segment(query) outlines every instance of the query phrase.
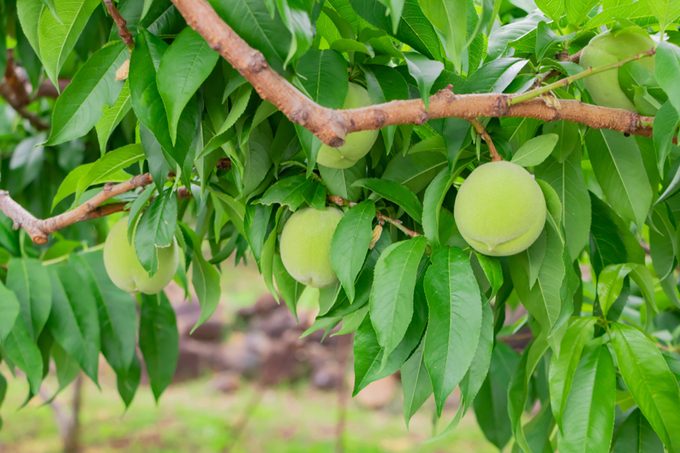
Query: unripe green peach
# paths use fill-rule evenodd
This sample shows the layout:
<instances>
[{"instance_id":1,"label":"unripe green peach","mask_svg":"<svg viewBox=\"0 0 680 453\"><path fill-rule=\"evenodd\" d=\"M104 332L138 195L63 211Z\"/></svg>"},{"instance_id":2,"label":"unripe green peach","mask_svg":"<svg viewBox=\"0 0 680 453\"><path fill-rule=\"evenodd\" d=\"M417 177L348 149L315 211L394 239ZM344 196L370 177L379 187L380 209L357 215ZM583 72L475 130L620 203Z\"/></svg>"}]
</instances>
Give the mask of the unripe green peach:
<instances>
[{"instance_id":1,"label":"unripe green peach","mask_svg":"<svg viewBox=\"0 0 680 453\"><path fill-rule=\"evenodd\" d=\"M329 207L321 210L310 208L301 209L294 213L288 220L283 229L280 240L280 251L283 264L290 275L297 281L306 285L319 288L329 285L338 280L331 266L331 241L336 228L343 215L339 209Z\"/></svg>"},{"instance_id":2,"label":"unripe green peach","mask_svg":"<svg viewBox=\"0 0 680 453\"><path fill-rule=\"evenodd\" d=\"M507 256L516 254L528 248L539 236L543 230L546 218L546 204L542 191L532 175L519 165L505 161L482 164L470 174L461 186L455 199L454 216L456 224L461 234L468 244L481 253L492 256Z\"/></svg>"},{"instance_id":3,"label":"unripe green peach","mask_svg":"<svg viewBox=\"0 0 680 453\"><path fill-rule=\"evenodd\" d=\"M344 144L338 148L334 148L324 144L320 147L317 157L317 162L321 165L332 168L339 169L345 169L352 166L369 152L378 136L378 130L367 130L348 134L346 135ZM349 83L347 95L343 107L345 109L358 108L370 105L370 99L367 90L361 86L353 83Z\"/></svg>"},{"instance_id":4,"label":"unripe green peach","mask_svg":"<svg viewBox=\"0 0 680 453\"><path fill-rule=\"evenodd\" d=\"M654 58L650 57L627 63L620 68L610 70L584 78L584 84L594 102L600 105L631 110L647 114L654 114L656 109L642 99L636 99L636 91L634 85L647 86L656 86L654 75ZM636 27L631 27L622 30L612 31L597 36L583 49L580 59L580 63L584 68L595 67L615 63L629 57L639 54L655 47L655 43L643 29Z\"/></svg>"},{"instance_id":5,"label":"unripe green peach","mask_svg":"<svg viewBox=\"0 0 680 453\"><path fill-rule=\"evenodd\" d=\"M112 228L105 242L103 254L104 263L107 273L114 284L124 291L131 292L139 291L148 294L154 294L163 289L172 279L177 269L179 261L178 247L174 239L172 245L157 249L158 263L158 269L156 273L151 275L144 269L138 258L133 245L128 242L128 218L126 217L116 223Z\"/></svg>"}]
</instances>

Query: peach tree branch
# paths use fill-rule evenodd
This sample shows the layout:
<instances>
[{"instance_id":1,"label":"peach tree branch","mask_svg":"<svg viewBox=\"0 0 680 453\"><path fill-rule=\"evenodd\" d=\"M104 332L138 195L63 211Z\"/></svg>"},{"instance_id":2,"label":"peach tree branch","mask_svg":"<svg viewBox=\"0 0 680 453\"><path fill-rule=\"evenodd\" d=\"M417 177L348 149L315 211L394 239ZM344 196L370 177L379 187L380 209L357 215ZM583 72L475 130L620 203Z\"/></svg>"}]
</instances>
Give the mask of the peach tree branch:
<instances>
[{"instance_id":1,"label":"peach tree branch","mask_svg":"<svg viewBox=\"0 0 680 453\"><path fill-rule=\"evenodd\" d=\"M50 234L77 222L99 217L121 211L125 208L125 203L117 203L101 206L108 200L131 190L151 184L152 179L150 174L146 173L132 177L130 180L113 185L109 184L105 185L102 190L93 197L75 208L61 214L44 219L39 219L34 216L14 200L7 191L0 191L0 209L6 216L12 220L15 229L22 228L28 233L34 243L39 244L45 244Z\"/></svg>"},{"instance_id":2,"label":"peach tree branch","mask_svg":"<svg viewBox=\"0 0 680 453\"><path fill-rule=\"evenodd\" d=\"M627 110L597 106L572 100L547 101L539 97L559 86L565 86L577 79L567 78L558 85L552 84L518 95L494 93L457 95L449 88L441 90L431 96L427 110L421 99L401 100L355 109L337 110L324 107L308 98L269 66L262 53L254 49L221 19L206 0L171 0L189 25L195 30L253 86L261 98L273 104L293 122L305 127L325 143L332 146L342 146L346 133L379 128L390 125L411 124L421 124L431 119L452 117L470 120L480 117L524 117L547 121L567 120L599 129L610 129L633 135L651 136L653 119ZM610 69L609 65L602 68L585 70L579 78Z\"/></svg>"}]
</instances>

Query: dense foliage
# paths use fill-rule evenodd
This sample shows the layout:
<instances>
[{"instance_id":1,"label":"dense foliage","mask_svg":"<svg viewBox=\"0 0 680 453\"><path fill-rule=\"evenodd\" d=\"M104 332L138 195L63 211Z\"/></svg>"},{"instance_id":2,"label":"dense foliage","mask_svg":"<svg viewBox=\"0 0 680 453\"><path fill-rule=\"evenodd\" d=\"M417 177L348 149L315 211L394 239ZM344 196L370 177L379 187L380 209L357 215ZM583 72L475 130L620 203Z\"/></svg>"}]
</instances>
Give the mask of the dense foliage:
<instances>
[{"instance_id":1,"label":"dense foliage","mask_svg":"<svg viewBox=\"0 0 680 453\"><path fill-rule=\"evenodd\" d=\"M544 122L524 117L480 119L479 128L460 118L436 119L420 125L391 125L360 139L371 151L351 154L350 168L316 165L322 141L259 98L253 87L192 29L169 0L119 0L116 5L135 41L127 47L103 3L97 0L0 0L0 73L6 73L0 104L1 185L18 202L39 219L80 205L112 184L149 171L154 182L108 201L127 204L129 233L141 266L153 275L168 262L159 253L176 241L181 251L175 282L196 292L203 322L213 314L220 297L220 262L255 260L267 285L294 312L299 298L318 299L319 312L312 329L354 335L354 393L381 377L400 371L406 421L432 396L436 421L455 388L460 388L460 409L453 421L439 420L439 432L452 426L472 407L487 438L501 449L511 440L522 451L680 451L680 298L677 267L680 254L680 148L676 145L680 111L680 1L661 0L209 0L218 14L276 70L317 103L334 109L346 105L349 87L364 87L371 103L428 96L450 85L456 93L523 93L582 71L585 66L613 63L646 50L639 41L657 46L656 54L550 91L542 99L553 107L565 98L605 104L615 96L617 105L653 115L653 137L636 136L564 122ZM114 286L104 268L102 245L121 213L72 224L39 246L0 214L0 342L5 371L23 372L35 397L46 374L54 371L63 390L81 370L96 383L100 352L115 372L122 401L131 404L144 366L157 398L171 381L179 353L174 311L164 293L131 295ZM545 228L529 249L508 257L489 257L471 249L456 228L453 213L458 187L475 168L490 160L490 148L534 174L548 206ZM330 266L338 281L318 289L299 284L287 271L279 249L280 234L293 212L307 208L339 207L344 211L330 242ZM301 237L288 246L304 254L310 239ZM596 35L599 43L588 52L579 66L579 53ZM531 341L514 350L507 343L522 334ZM44 87L66 87L57 95ZM503 198L503 186L489 187ZM0 376L0 400L7 382Z\"/></svg>"}]
</instances>

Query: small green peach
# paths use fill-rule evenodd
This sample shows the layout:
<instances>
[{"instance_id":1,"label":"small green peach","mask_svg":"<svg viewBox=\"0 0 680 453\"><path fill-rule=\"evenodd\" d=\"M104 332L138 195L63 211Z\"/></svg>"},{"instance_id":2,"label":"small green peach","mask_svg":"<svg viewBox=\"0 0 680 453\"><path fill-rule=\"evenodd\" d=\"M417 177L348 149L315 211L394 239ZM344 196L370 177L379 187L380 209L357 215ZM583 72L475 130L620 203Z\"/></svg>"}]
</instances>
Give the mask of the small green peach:
<instances>
[{"instance_id":1,"label":"small green peach","mask_svg":"<svg viewBox=\"0 0 680 453\"><path fill-rule=\"evenodd\" d=\"M378 130L368 130L364 131L349 133L345 138L345 142L342 146L335 148L323 144L319 150L317 157L317 162L321 165L331 168L340 169L345 169L351 167L369 152L376 140L379 132ZM345 109L358 108L370 105L370 99L367 90L359 85L350 82L343 107Z\"/></svg>"},{"instance_id":2,"label":"small green peach","mask_svg":"<svg viewBox=\"0 0 680 453\"><path fill-rule=\"evenodd\" d=\"M283 229L280 240L280 251L283 264L290 275L297 281L306 285L318 288L330 285L335 282L337 278L331 266L331 243L334 232L343 215L341 210L329 207L321 210L311 208L307 208L296 211L288 220Z\"/></svg>"},{"instance_id":3,"label":"small green peach","mask_svg":"<svg viewBox=\"0 0 680 453\"><path fill-rule=\"evenodd\" d=\"M544 227L547 213L546 204L542 191L532 175L519 165L505 161L482 164L468 176L461 186L456 197L454 207L454 218L459 231L468 244L481 253L492 256L507 256L516 254L528 248L540 235Z\"/></svg>"},{"instance_id":4,"label":"small green peach","mask_svg":"<svg viewBox=\"0 0 680 453\"><path fill-rule=\"evenodd\" d=\"M148 294L154 294L162 290L172 279L177 269L179 262L178 247L174 239L170 246L157 249L158 263L158 269L156 273L151 275L144 269L138 258L133 245L128 242L128 218L126 217L117 222L110 231L105 242L103 256L105 268L112 282L121 289L128 292L134 292L138 291Z\"/></svg>"}]
</instances>

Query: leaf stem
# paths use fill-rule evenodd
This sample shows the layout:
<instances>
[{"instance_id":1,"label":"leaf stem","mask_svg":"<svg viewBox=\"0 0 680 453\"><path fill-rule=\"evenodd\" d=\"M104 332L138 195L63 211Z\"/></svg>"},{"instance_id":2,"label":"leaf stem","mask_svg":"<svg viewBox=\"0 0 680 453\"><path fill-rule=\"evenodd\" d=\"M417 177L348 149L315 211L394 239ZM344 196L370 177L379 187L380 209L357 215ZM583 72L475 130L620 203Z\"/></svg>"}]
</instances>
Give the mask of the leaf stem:
<instances>
[{"instance_id":1,"label":"leaf stem","mask_svg":"<svg viewBox=\"0 0 680 453\"><path fill-rule=\"evenodd\" d=\"M567 86L574 82L593 75L621 67L630 62L639 60L646 57L653 56L657 50L653 48L646 51L629 57L610 64L588 68L583 71L550 84L533 89L525 93L511 97L508 101L508 106L514 105L534 99L559 88Z\"/></svg>"},{"instance_id":2,"label":"leaf stem","mask_svg":"<svg viewBox=\"0 0 680 453\"><path fill-rule=\"evenodd\" d=\"M421 236L421 234L416 231L412 230L407 227L403 225L402 221L385 215L379 212L376 212L376 218L381 224L386 222L394 226L408 236L413 238L414 237ZM354 207L357 203L343 198L339 196L335 195L330 195L326 198L332 203L342 207Z\"/></svg>"},{"instance_id":3,"label":"leaf stem","mask_svg":"<svg viewBox=\"0 0 680 453\"><path fill-rule=\"evenodd\" d=\"M491 137L488 133L485 128L478 119L470 119L469 121L473 126L477 132L487 144L491 157L491 161L502 161L503 159L500 154L499 154Z\"/></svg>"}]
</instances>

